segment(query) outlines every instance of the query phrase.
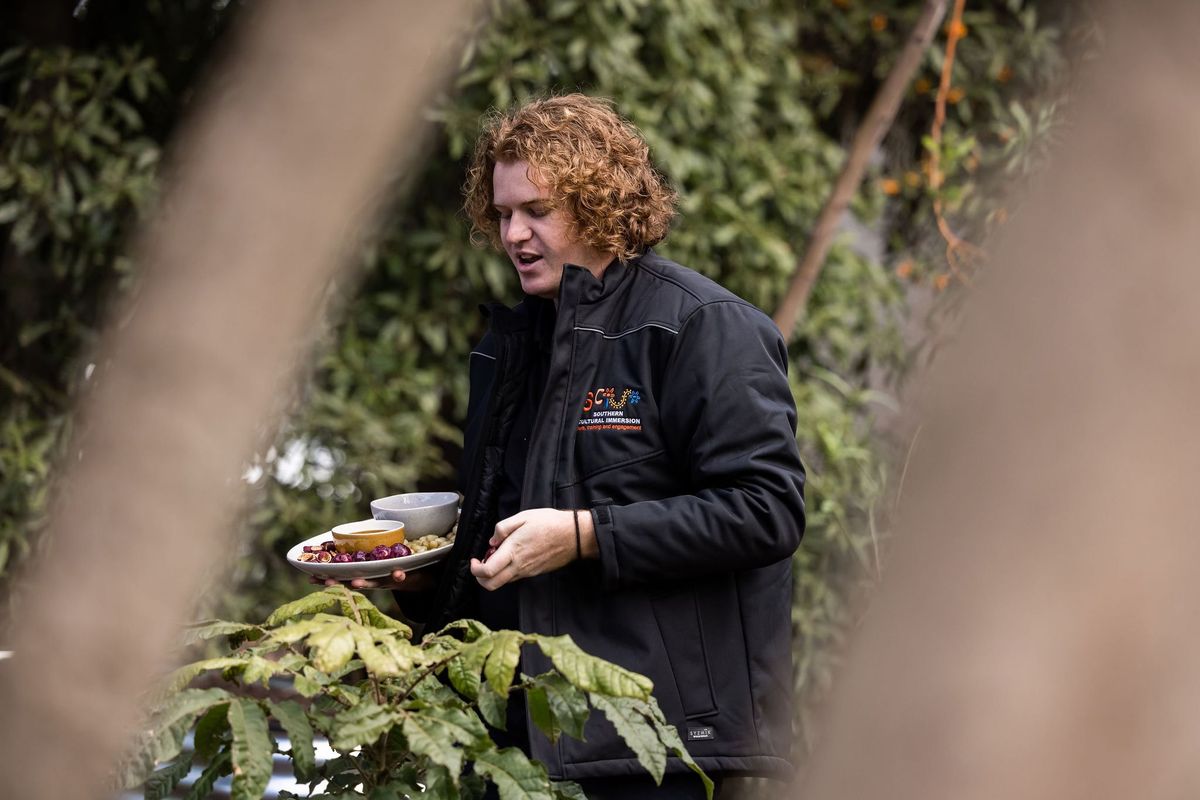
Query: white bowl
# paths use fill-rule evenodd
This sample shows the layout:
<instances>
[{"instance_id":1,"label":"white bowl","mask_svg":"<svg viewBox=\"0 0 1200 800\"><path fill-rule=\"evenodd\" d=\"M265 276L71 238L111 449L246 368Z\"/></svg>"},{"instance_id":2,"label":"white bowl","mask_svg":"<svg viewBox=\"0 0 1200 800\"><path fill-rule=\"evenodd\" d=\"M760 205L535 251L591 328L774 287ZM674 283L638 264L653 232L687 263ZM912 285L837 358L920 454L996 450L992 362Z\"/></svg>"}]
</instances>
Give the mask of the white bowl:
<instances>
[{"instance_id":1,"label":"white bowl","mask_svg":"<svg viewBox=\"0 0 1200 800\"><path fill-rule=\"evenodd\" d=\"M413 541L427 535L442 535L451 530L456 523L460 496L457 492L413 492L394 495L370 501L372 516L377 520L391 520L404 522L407 540Z\"/></svg>"}]
</instances>

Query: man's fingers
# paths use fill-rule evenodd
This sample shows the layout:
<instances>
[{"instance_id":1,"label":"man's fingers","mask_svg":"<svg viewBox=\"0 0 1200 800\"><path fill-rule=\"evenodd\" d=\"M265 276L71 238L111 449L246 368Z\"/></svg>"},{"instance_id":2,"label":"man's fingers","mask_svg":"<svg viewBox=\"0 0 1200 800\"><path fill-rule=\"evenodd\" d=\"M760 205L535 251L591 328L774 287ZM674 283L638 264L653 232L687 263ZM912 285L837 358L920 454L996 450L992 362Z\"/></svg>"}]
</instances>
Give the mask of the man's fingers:
<instances>
[{"instance_id":1,"label":"man's fingers","mask_svg":"<svg viewBox=\"0 0 1200 800\"><path fill-rule=\"evenodd\" d=\"M478 559L471 559L470 570L481 586L491 592L519 577L514 557L510 549L502 547L485 562Z\"/></svg>"},{"instance_id":2,"label":"man's fingers","mask_svg":"<svg viewBox=\"0 0 1200 800\"><path fill-rule=\"evenodd\" d=\"M391 572L387 580L360 578L355 578L349 581L340 581L330 578L323 579L315 577L310 577L310 583L331 588L344 585L354 589L403 588L398 584L403 584L407 579L407 573L403 570L398 569Z\"/></svg>"},{"instance_id":3,"label":"man's fingers","mask_svg":"<svg viewBox=\"0 0 1200 800\"><path fill-rule=\"evenodd\" d=\"M494 532L489 543L495 546L500 544L519 527L524 524L526 512L519 512L519 513L498 522L495 527Z\"/></svg>"}]
</instances>

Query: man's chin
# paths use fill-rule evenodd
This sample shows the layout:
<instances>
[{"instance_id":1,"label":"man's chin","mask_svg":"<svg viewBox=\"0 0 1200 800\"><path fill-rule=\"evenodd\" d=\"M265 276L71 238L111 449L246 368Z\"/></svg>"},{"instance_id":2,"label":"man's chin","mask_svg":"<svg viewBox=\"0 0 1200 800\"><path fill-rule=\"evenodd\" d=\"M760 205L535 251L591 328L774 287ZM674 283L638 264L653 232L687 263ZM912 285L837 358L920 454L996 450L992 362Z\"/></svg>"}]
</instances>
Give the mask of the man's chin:
<instances>
[{"instance_id":1,"label":"man's chin","mask_svg":"<svg viewBox=\"0 0 1200 800\"><path fill-rule=\"evenodd\" d=\"M525 294L553 300L557 298L558 290L557 285L552 285L544 280L528 280L522 279L521 284L522 290Z\"/></svg>"}]
</instances>

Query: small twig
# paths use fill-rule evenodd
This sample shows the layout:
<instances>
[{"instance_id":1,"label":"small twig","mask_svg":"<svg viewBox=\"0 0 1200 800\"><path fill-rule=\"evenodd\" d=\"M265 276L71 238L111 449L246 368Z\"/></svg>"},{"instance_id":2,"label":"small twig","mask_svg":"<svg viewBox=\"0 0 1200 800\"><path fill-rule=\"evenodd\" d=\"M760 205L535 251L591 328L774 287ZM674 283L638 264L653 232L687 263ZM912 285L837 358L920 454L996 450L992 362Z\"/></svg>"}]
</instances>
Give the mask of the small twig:
<instances>
[{"instance_id":1,"label":"small twig","mask_svg":"<svg viewBox=\"0 0 1200 800\"><path fill-rule=\"evenodd\" d=\"M396 700L397 705L406 700L416 686L439 668L447 664L461 653L461 651L456 651L444 658L427 665L398 697Z\"/></svg>"},{"instance_id":2,"label":"small twig","mask_svg":"<svg viewBox=\"0 0 1200 800\"><path fill-rule=\"evenodd\" d=\"M965 28L962 22L965 0L956 0L947 29L947 43L935 105L934 120L930 137L933 143L928 164L929 184L934 193L933 207L937 228L947 243L946 260L951 272L964 283L969 283L969 278L960 268L957 260L961 252L971 256L982 255L981 250L954 233L944 215L942 198L937 194L943 185L945 178L940 166L940 149L945 121L947 99L951 86L953 69L958 41L964 36Z\"/></svg>"},{"instance_id":3,"label":"small twig","mask_svg":"<svg viewBox=\"0 0 1200 800\"><path fill-rule=\"evenodd\" d=\"M878 581L882 576L882 563L874 511L874 502L868 506L867 512L868 516L868 526L872 547L875 577Z\"/></svg>"},{"instance_id":4,"label":"small twig","mask_svg":"<svg viewBox=\"0 0 1200 800\"><path fill-rule=\"evenodd\" d=\"M349 605L352 610L355 620L358 624L363 625L363 620L355 602L353 593L343 584L338 585L346 595Z\"/></svg>"},{"instance_id":5,"label":"small twig","mask_svg":"<svg viewBox=\"0 0 1200 800\"><path fill-rule=\"evenodd\" d=\"M351 763L363 778L363 783L364 793L368 793L373 787L373 783L367 773L359 762L362 759L357 759L353 757L352 753L345 754L350 757Z\"/></svg>"},{"instance_id":6,"label":"small twig","mask_svg":"<svg viewBox=\"0 0 1200 800\"><path fill-rule=\"evenodd\" d=\"M915 431L909 445L903 465L897 488L894 504L898 505L903 492L904 485L912 456L922 428L920 424Z\"/></svg>"}]
</instances>

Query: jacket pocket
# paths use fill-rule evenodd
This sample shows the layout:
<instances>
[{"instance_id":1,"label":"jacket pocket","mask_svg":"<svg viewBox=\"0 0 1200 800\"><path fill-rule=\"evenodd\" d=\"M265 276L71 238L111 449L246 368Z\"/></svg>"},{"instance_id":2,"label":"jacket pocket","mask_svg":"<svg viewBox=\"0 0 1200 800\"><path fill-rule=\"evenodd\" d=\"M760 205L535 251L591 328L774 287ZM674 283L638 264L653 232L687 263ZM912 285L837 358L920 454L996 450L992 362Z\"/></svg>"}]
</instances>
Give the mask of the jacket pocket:
<instances>
[{"instance_id":1,"label":"jacket pocket","mask_svg":"<svg viewBox=\"0 0 1200 800\"><path fill-rule=\"evenodd\" d=\"M652 604L654 614L682 704L685 718L708 716L717 712L702 623L694 591L689 589L653 597Z\"/></svg>"}]
</instances>

